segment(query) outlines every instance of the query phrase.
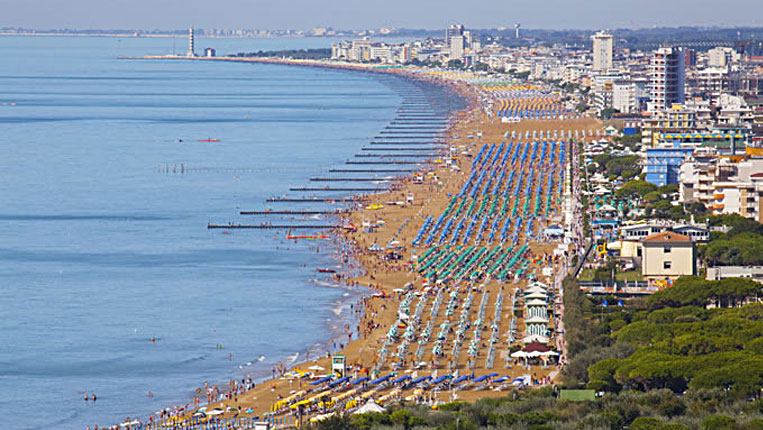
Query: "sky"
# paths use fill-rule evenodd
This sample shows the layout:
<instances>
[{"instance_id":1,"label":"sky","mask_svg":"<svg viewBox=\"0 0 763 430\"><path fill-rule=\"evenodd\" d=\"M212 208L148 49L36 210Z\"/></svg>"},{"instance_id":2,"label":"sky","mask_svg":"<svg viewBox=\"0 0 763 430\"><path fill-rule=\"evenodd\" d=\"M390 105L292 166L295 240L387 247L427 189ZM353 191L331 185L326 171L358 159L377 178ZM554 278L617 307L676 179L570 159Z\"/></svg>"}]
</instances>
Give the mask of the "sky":
<instances>
[{"instance_id":1,"label":"sky","mask_svg":"<svg viewBox=\"0 0 763 430\"><path fill-rule=\"evenodd\" d=\"M310 29L316 27L330 27L347 30L374 28L415 28L438 29L453 23L462 23L468 28L512 27L519 22L523 28L544 29L597 29L667 27L689 25L726 27L737 26L763 26L763 0L446 0L130 0L0 0L0 27L20 27L38 29L180 29L192 26L199 28L294 29Z\"/></svg>"}]
</instances>

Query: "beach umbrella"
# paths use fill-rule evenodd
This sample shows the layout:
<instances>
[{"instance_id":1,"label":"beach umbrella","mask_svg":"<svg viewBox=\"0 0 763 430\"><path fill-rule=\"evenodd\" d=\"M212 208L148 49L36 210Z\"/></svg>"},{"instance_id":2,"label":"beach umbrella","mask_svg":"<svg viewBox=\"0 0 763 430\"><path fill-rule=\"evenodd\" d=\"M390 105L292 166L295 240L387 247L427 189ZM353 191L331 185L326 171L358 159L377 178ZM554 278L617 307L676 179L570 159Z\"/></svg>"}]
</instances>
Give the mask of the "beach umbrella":
<instances>
[{"instance_id":1,"label":"beach umbrella","mask_svg":"<svg viewBox=\"0 0 763 430\"><path fill-rule=\"evenodd\" d=\"M402 376L397 378L391 381L393 383L399 383L404 382L412 378L408 375L404 375Z\"/></svg>"},{"instance_id":2,"label":"beach umbrella","mask_svg":"<svg viewBox=\"0 0 763 430\"><path fill-rule=\"evenodd\" d=\"M450 375L444 375L437 378L433 381L431 382L434 384L438 384L448 379L450 379L453 377Z\"/></svg>"},{"instance_id":3,"label":"beach umbrella","mask_svg":"<svg viewBox=\"0 0 763 430\"><path fill-rule=\"evenodd\" d=\"M379 384L388 380L392 375L393 374L389 374L389 375L384 376L370 382L370 384L375 385Z\"/></svg>"},{"instance_id":4,"label":"beach umbrella","mask_svg":"<svg viewBox=\"0 0 763 430\"><path fill-rule=\"evenodd\" d=\"M412 381L413 384L417 384L425 381L431 379L431 376L424 376L417 378Z\"/></svg>"},{"instance_id":5,"label":"beach umbrella","mask_svg":"<svg viewBox=\"0 0 763 430\"><path fill-rule=\"evenodd\" d=\"M309 385L318 385L331 380L331 377L324 377L310 383Z\"/></svg>"},{"instance_id":6,"label":"beach umbrella","mask_svg":"<svg viewBox=\"0 0 763 430\"><path fill-rule=\"evenodd\" d=\"M349 380L350 378L346 376L335 380L328 384L329 387L333 387L337 385L341 384Z\"/></svg>"},{"instance_id":7,"label":"beach umbrella","mask_svg":"<svg viewBox=\"0 0 763 430\"><path fill-rule=\"evenodd\" d=\"M463 375L453 381L453 384L457 384L459 383L467 380L471 378L470 377L469 375Z\"/></svg>"},{"instance_id":8,"label":"beach umbrella","mask_svg":"<svg viewBox=\"0 0 763 430\"><path fill-rule=\"evenodd\" d=\"M369 399L367 403L356 410L353 414L376 413L381 413L385 411L385 408L376 403L373 399Z\"/></svg>"}]
</instances>

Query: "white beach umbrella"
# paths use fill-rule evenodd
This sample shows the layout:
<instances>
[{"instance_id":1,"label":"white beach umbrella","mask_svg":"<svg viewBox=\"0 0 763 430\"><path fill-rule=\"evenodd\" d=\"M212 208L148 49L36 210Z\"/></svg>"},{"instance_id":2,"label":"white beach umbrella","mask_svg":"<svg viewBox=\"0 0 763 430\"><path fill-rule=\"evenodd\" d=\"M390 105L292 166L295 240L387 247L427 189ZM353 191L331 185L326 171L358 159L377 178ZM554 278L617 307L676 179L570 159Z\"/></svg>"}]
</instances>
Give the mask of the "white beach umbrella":
<instances>
[{"instance_id":1,"label":"white beach umbrella","mask_svg":"<svg viewBox=\"0 0 763 430\"><path fill-rule=\"evenodd\" d=\"M385 408L376 403L373 399L369 399L369 401L365 405L361 406L358 410L354 412L354 414L373 413L380 413L385 411Z\"/></svg>"}]
</instances>

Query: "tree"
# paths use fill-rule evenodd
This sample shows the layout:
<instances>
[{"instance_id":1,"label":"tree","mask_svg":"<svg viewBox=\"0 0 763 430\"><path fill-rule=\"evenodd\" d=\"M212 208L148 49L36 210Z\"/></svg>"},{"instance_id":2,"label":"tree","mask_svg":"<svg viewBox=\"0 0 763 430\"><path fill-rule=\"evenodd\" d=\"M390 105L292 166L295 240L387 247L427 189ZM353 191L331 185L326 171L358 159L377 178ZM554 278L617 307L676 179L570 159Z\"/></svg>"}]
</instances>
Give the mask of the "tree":
<instances>
[{"instance_id":1,"label":"tree","mask_svg":"<svg viewBox=\"0 0 763 430\"><path fill-rule=\"evenodd\" d=\"M463 62L459 59L452 59L447 62L447 68L455 69L459 69L463 68Z\"/></svg>"},{"instance_id":2,"label":"tree","mask_svg":"<svg viewBox=\"0 0 763 430\"><path fill-rule=\"evenodd\" d=\"M588 388L594 389L600 391L616 392L620 390L621 386L615 381L614 375L620 363L620 360L614 358L610 358L599 361L588 368L588 373L589 381Z\"/></svg>"},{"instance_id":3,"label":"tree","mask_svg":"<svg viewBox=\"0 0 763 430\"><path fill-rule=\"evenodd\" d=\"M663 424L661 420L651 417L637 417L633 422L630 427L631 430L658 430L662 429Z\"/></svg>"},{"instance_id":4,"label":"tree","mask_svg":"<svg viewBox=\"0 0 763 430\"><path fill-rule=\"evenodd\" d=\"M726 235L719 236L715 235L705 249L704 254L709 266L748 265L759 265L763 264L763 235L750 232L746 232L731 236L731 233L737 228L735 227ZM730 236L730 240L725 238Z\"/></svg>"},{"instance_id":5,"label":"tree","mask_svg":"<svg viewBox=\"0 0 763 430\"><path fill-rule=\"evenodd\" d=\"M669 219L671 216L670 210L672 206L670 202L666 200L660 200L654 204L652 208L653 210L653 215L658 218L665 219Z\"/></svg>"},{"instance_id":6,"label":"tree","mask_svg":"<svg viewBox=\"0 0 763 430\"><path fill-rule=\"evenodd\" d=\"M680 187L676 184L665 184L667 185L660 186L657 191L661 194L668 194L666 195L672 194L678 192L679 188Z\"/></svg>"},{"instance_id":7,"label":"tree","mask_svg":"<svg viewBox=\"0 0 763 430\"><path fill-rule=\"evenodd\" d=\"M600 118L605 119L611 119L614 114L620 112L615 109L611 108L607 108L602 110L599 114Z\"/></svg>"},{"instance_id":8,"label":"tree","mask_svg":"<svg viewBox=\"0 0 763 430\"><path fill-rule=\"evenodd\" d=\"M685 276L676 280L672 287L656 292L647 299L647 304L656 308L669 307L677 307L692 306L704 308L707 304L712 294L710 287L710 282L700 277L694 276Z\"/></svg>"},{"instance_id":9,"label":"tree","mask_svg":"<svg viewBox=\"0 0 763 430\"><path fill-rule=\"evenodd\" d=\"M489 70L489 65L485 63L479 62L472 66L472 69L476 71L485 71Z\"/></svg>"},{"instance_id":10,"label":"tree","mask_svg":"<svg viewBox=\"0 0 763 430\"><path fill-rule=\"evenodd\" d=\"M716 415L706 418L702 423L702 430L735 430L738 428L735 420L727 416L723 415Z\"/></svg>"},{"instance_id":11,"label":"tree","mask_svg":"<svg viewBox=\"0 0 763 430\"><path fill-rule=\"evenodd\" d=\"M351 422L350 416L346 414L339 415L333 415L327 418L316 423L315 426L316 430L356 430Z\"/></svg>"},{"instance_id":12,"label":"tree","mask_svg":"<svg viewBox=\"0 0 763 430\"><path fill-rule=\"evenodd\" d=\"M648 202L649 203L655 203L661 200L661 194L657 190L646 193L643 197L644 201Z\"/></svg>"},{"instance_id":13,"label":"tree","mask_svg":"<svg viewBox=\"0 0 763 430\"><path fill-rule=\"evenodd\" d=\"M698 203L693 203L686 205L686 208L687 212L688 212L696 217L705 215L707 212L706 206L702 203L696 202Z\"/></svg>"},{"instance_id":14,"label":"tree","mask_svg":"<svg viewBox=\"0 0 763 430\"><path fill-rule=\"evenodd\" d=\"M615 192L615 196L622 198L631 198L635 196L643 199L645 195L653 191L657 191L657 186L648 182L641 180L632 180L627 182L617 190Z\"/></svg>"}]
</instances>

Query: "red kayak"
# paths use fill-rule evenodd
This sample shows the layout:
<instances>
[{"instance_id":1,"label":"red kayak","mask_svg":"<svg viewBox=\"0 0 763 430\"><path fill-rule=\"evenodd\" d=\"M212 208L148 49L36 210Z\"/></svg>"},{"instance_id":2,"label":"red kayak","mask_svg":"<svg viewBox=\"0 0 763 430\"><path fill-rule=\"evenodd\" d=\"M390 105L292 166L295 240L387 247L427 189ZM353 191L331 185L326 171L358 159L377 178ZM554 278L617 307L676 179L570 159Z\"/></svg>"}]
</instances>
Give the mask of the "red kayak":
<instances>
[{"instance_id":1,"label":"red kayak","mask_svg":"<svg viewBox=\"0 0 763 430\"><path fill-rule=\"evenodd\" d=\"M202 139L196 140L199 142L220 142L220 139L213 139L209 138L207 139Z\"/></svg>"}]
</instances>

